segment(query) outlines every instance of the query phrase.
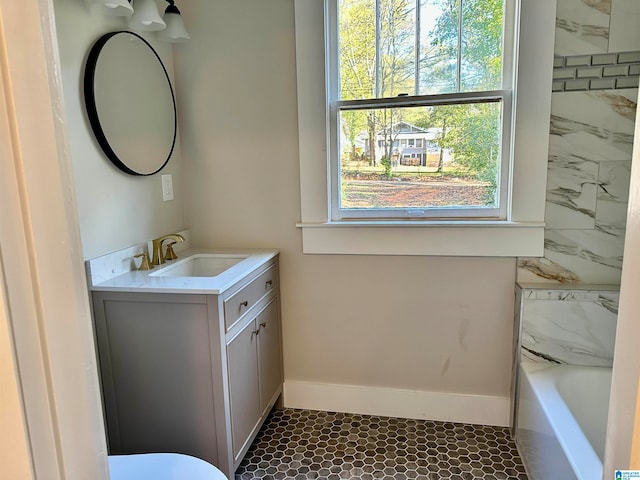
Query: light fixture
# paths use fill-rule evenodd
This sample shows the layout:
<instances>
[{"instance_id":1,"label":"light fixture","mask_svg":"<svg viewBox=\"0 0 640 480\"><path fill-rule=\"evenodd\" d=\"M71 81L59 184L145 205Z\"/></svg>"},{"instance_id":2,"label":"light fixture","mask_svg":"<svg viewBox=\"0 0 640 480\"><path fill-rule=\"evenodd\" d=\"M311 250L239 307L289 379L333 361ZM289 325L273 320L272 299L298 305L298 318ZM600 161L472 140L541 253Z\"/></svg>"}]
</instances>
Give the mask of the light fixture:
<instances>
[{"instance_id":1,"label":"light fixture","mask_svg":"<svg viewBox=\"0 0 640 480\"><path fill-rule=\"evenodd\" d=\"M155 0L91 0L91 9L107 16L115 16L130 17L128 24L132 30L143 31L159 31L158 39L166 42L177 43L185 42L191 39L186 29L180 12L175 4L175 0L166 0L169 5L166 8L163 17L161 17Z\"/></svg>"},{"instance_id":2,"label":"light fixture","mask_svg":"<svg viewBox=\"0 0 640 480\"><path fill-rule=\"evenodd\" d=\"M186 30L182 17L179 10L175 5L175 0L166 0L169 4L166 9L164 14L163 19L166 24L166 28L158 33L158 38L163 41L174 43L182 43L190 40L190 36Z\"/></svg>"},{"instance_id":3,"label":"light fixture","mask_svg":"<svg viewBox=\"0 0 640 480\"><path fill-rule=\"evenodd\" d=\"M129 1L130 0L95 0L91 5L93 9L107 16L131 16L134 11Z\"/></svg>"},{"instance_id":4,"label":"light fixture","mask_svg":"<svg viewBox=\"0 0 640 480\"><path fill-rule=\"evenodd\" d=\"M129 22L129 27L134 30L145 31L157 31L165 29L166 25L160 16L155 0L133 0L132 3L134 11Z\"/></svg>"}]
</instances>

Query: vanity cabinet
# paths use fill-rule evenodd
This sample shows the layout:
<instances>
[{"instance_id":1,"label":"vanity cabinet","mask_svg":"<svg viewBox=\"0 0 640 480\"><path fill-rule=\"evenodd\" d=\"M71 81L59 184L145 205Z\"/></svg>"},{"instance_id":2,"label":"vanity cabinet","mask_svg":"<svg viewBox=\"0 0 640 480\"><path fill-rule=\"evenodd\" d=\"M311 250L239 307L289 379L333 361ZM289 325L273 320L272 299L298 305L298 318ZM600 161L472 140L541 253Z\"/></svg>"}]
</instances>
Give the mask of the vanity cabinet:
<instances>
[{"instance_id":1,"label":"vanity cabinet","mask_svg":"<svg viewBox=\"0 0 640 480\"><path fill-rule=\"evenodd\" d=\"M243 326L236 335L229 340L227 348L233 448L235 461L241 460L247 442L261 417L261 413L270 408L278 394L282 381L280 334L277 299L275 299L250 322Z\"/></svg>"},{"instance_id":2,"label":"vanity cabinet","mask_svg":"<svg viewBox=\"0 0 640 480\"><path fill-rule=\"evenodd\" d=\"M92 293L97 349L110 454L154 452L184 453L201 458L215 465L231 478L269 412L282 393L283 382L278 267L277 256L220 294L145 293L100 291Z\"/></svg>"}]
</instances>

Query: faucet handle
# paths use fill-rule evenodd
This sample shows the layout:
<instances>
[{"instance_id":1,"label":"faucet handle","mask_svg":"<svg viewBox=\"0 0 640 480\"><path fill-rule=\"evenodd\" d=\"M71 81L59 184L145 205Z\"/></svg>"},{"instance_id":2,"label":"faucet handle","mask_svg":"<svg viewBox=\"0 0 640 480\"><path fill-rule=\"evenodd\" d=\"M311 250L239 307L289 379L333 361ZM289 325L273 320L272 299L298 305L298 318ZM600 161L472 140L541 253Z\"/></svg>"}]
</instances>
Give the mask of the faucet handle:
<instances>
[{"instance_id":1,"label":"faucet handle","mask_svg":"<svg viewBox=\"0 0 640 480\"><path fill-rule=\"evenodd\" d=\"M149 270L154 268L149 259L148 253L144 252L143 253L135 255L134 254L134 258L138 258L140 257L142 258L138 270Z\"/></svg>"},{"instance_id":2,"label":"faucet handle","mask_svg":"<svg viewBox=\"0 0 640 480\"><path fill-rule=\"evenodd\" d=\"M168 243L166 247L166 252L164 257L165 261L168 260L174 260L178 258L173 248L173 246L178 242L173 241L173 242Z\"/></svg>"}]
</instances>

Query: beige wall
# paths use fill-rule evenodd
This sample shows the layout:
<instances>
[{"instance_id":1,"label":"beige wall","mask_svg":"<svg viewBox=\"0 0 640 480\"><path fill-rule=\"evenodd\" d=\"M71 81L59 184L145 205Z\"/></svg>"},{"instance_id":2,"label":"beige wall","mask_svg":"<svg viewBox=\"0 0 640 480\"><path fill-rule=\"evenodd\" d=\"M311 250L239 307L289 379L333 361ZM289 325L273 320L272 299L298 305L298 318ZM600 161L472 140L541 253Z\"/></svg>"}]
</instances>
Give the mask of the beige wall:
<instances>
[{"instance_id":1,"label":"beige wall","mask_svg":"<svg viewBox=\"0 0 640 480\"><path fill-rule=\"evenodd\" d=\"M514 259L359 256L314 256L301 254L301 232L294 226L300 215L293 0L217 0L191 0L180 5L193 40L176 50L176 68L185 164L188 221L196 245L276 247L282 250L281 265L286 380L399 388L508 397L515 272Z\"/></svg>"},{"instance_id":2,"label":"beige wall","mask_svg":"<svg viewBox=\"0 0 640 480\"><path fill-rule=\"evenodd\" d=\"M159 235L183 229L185 225L184 213L182 169L179 140L169 163L161 172L173 174L175 200L163 203L160 176L142 177L128 175L115 168L98 147L86 118L82 84L86 57L91 46L102 34L110 31L128 29L124 20L94 15L82 0L54 0L55 13L62 73L69 141L73 167L84 258L90 258L146 241ZM161 56L171 76L173 76L172 47L168 44L155 41L153 36L145 35ZM135 72L122 72L122 76L135 75Z\"/></svg>"}]
</instances>

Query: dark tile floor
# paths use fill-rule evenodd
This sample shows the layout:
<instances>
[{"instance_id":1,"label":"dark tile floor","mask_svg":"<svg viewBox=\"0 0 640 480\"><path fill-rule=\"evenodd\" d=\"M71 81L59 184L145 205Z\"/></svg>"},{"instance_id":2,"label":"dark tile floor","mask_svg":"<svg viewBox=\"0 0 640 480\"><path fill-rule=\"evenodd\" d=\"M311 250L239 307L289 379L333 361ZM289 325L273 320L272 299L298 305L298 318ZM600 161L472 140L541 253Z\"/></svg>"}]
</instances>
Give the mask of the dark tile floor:
<instances>
[{"instance_id":1,"label":"dark tile floor","mask_svg":"<svg viewBox=\"0 0 640 480\"><path fill-rule=\"evenodd\" d=\"M444 422L426 421L289 409L273 411L236 472L235 480L296 480L319 479L335 480L344 479L362 480L371 479L394 480L407 479L442 480L468 480L527 479L523 465L507 428Z\"/></svg>"}]
</instances>

